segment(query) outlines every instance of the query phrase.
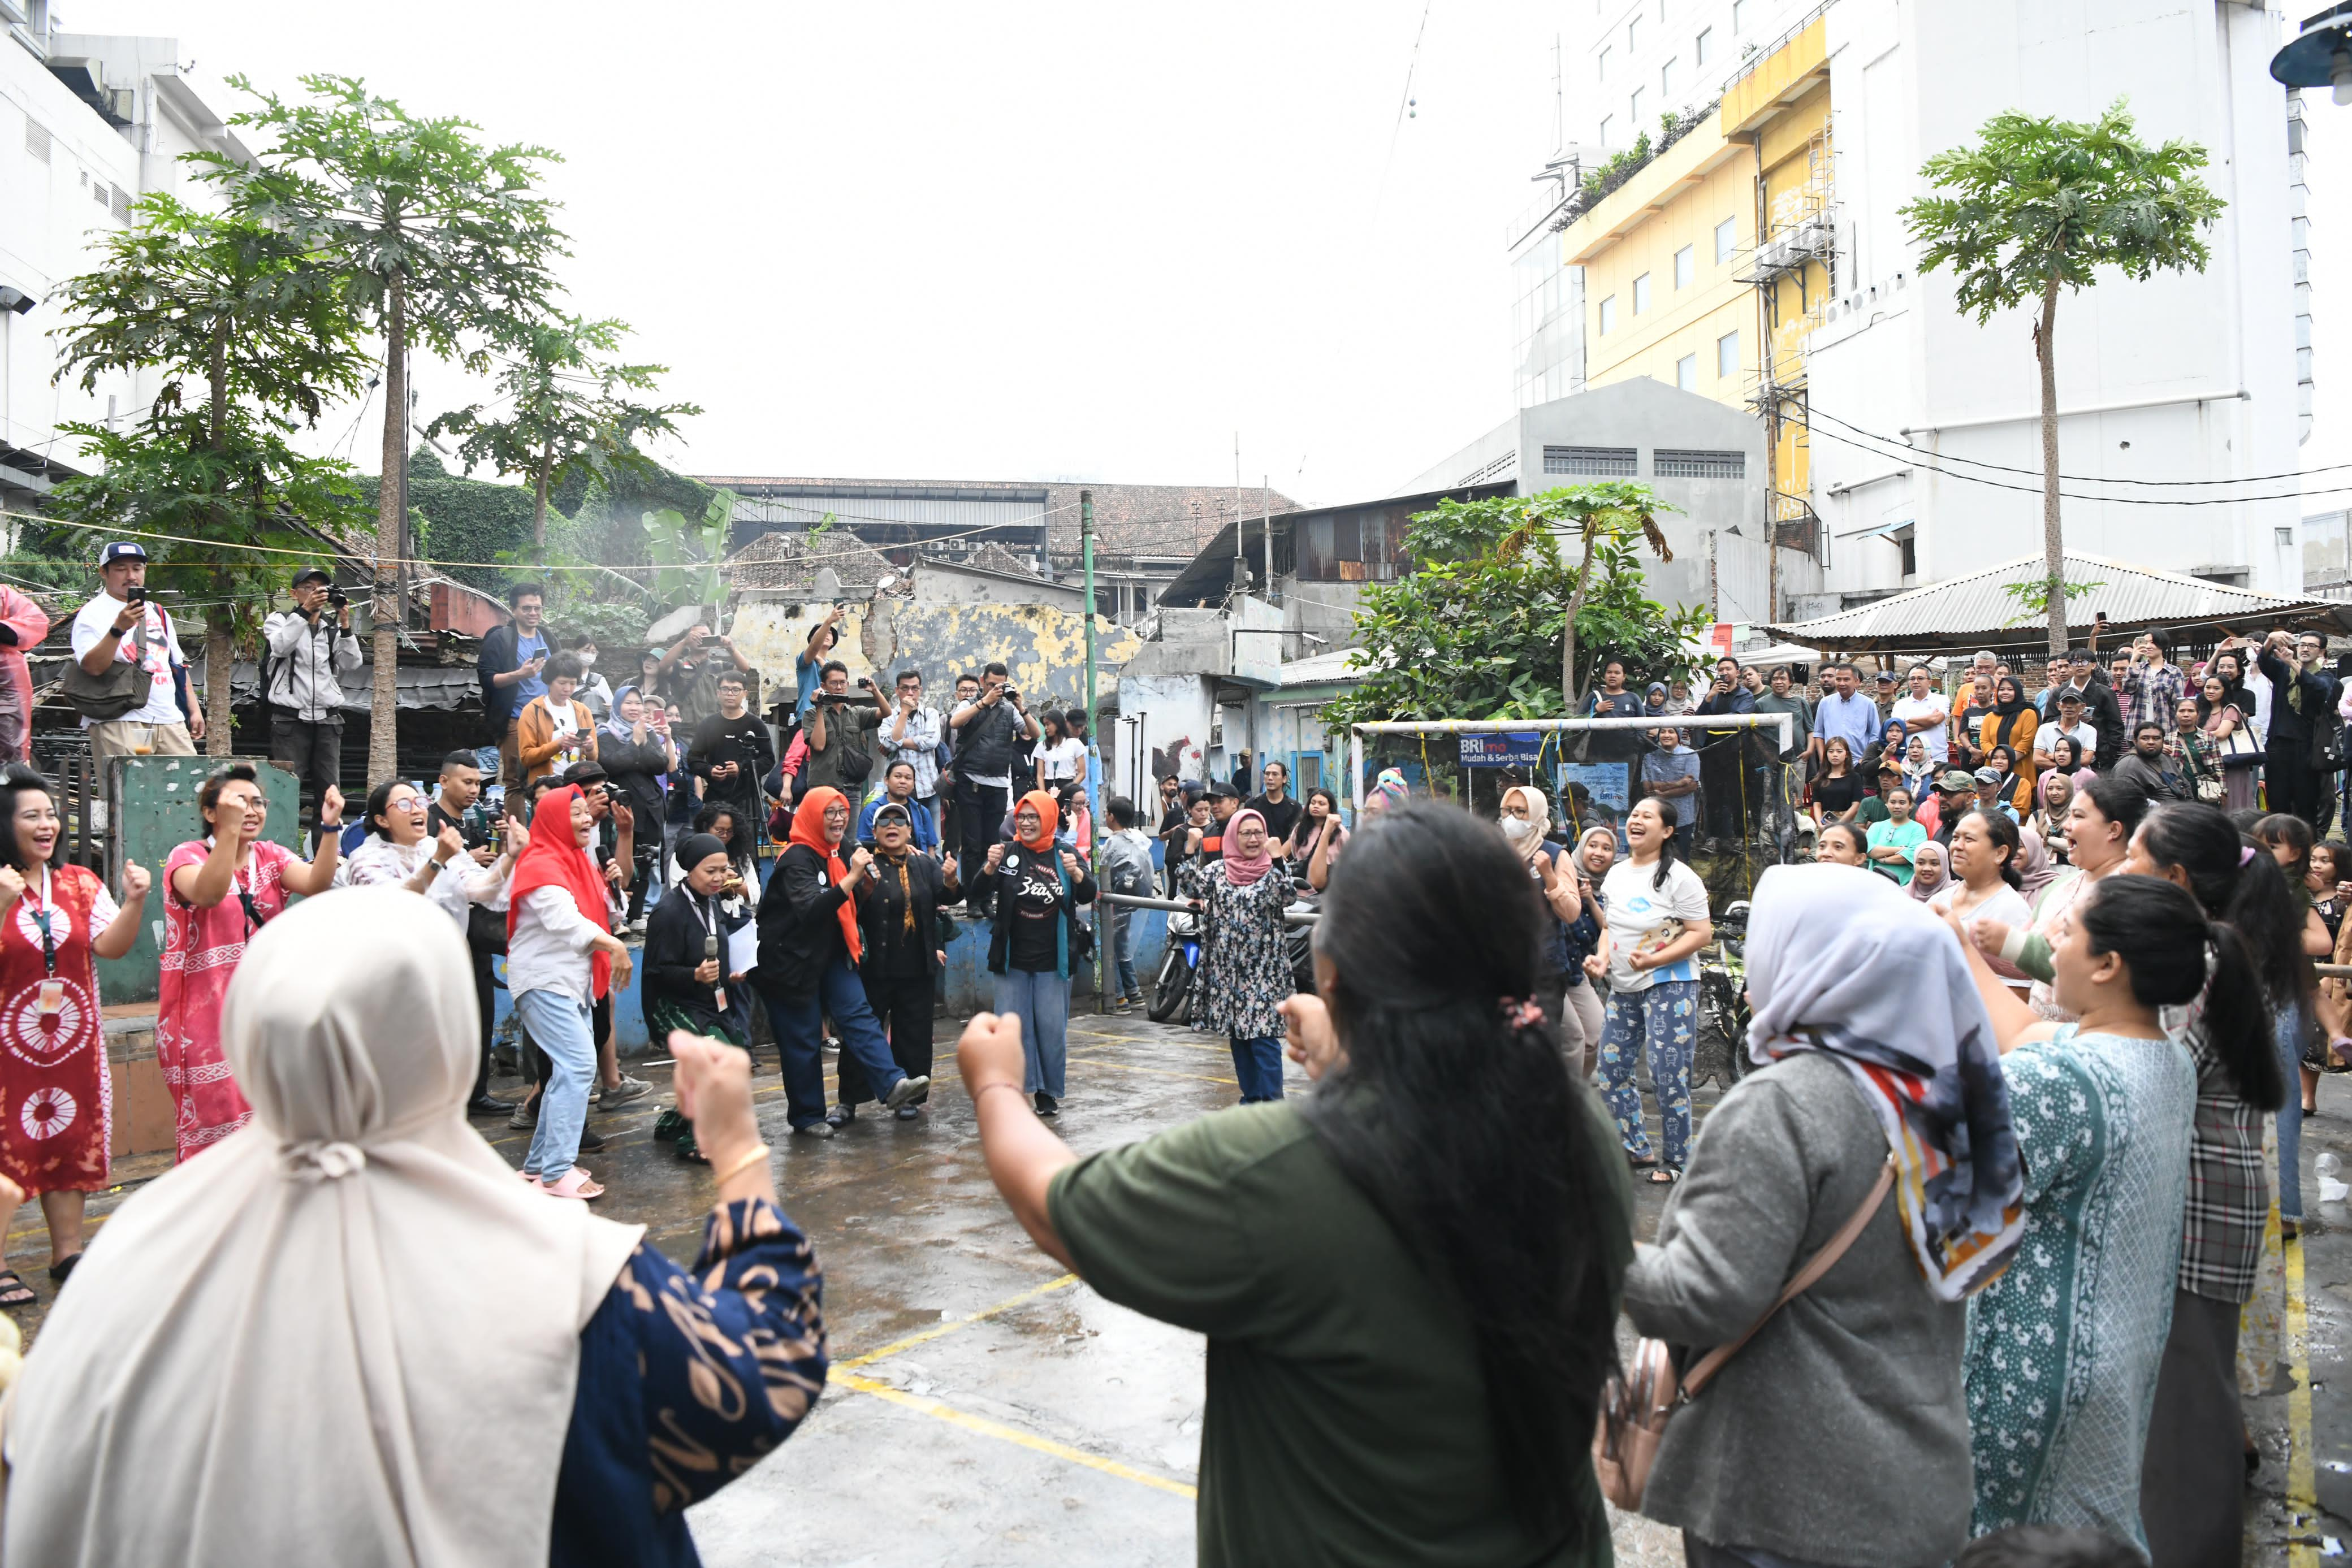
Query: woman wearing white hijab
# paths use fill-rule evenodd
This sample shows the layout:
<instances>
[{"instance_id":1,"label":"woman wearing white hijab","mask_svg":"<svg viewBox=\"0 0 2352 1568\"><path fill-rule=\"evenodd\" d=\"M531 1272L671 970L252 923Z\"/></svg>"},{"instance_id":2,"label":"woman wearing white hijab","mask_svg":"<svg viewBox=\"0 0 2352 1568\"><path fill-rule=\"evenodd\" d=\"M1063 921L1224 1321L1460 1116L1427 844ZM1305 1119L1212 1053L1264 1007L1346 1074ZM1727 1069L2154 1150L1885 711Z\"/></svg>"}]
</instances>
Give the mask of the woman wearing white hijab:
<instances>
[{"instance_id":1,"label":"woman wearing white hijab","mask_svg":"<svg viewBox=\"0 0 2352 1568\"><path fill-rule=\"evenodd\" d=\"M1539 791L1528 786L1510 786L1500 796L1498 824L1511 847L1527 863L1530 878L1552 918L1546 937L1545 966L1534 998L1557 1033L1570 1062L1580 1065L1587 1079L1599 1046L1602 1020L1600 1007L1583 968L1583 959L1592 952L1599 936L1598 909L1590 904L1590 889L1581 885L1571 850L1549 841L1549 807Z\"/></svg>"},{"instance_id":2,"label":"woman wearing white hijab","mask_svg":"<svg viewBox=\"0 0 2352 1568\"><path fill-rule=\"evenodd\" d=\"M1770 1307L1785 1284L1868 1204L1869 1218L1851 1247L1801 1298L1773 1316L1665 1429L1642 1511L1682 1529L1694 1568L1771 1559L1791 1564L1947 1563L1969 1539L1972 1500L1970 1425L1964 1395L1965 1297L2005 1269L2022 1229L2022 1178L1990 1021L1959 949L1944 923L1885 879L1854 867L1817 863L1769 869L1757 885L1746 953L1754 1071L1728 1092L1705 1123L1682 1184L1669 1196L1654 1247L1640 1247L1626 1282L1625 1309L1640 1333L1685 1345L1730 1345ZM1877 1184L1893 1165L1891 1198Z\"/></svg>"},{"instance_id":3,"label":"woman wearing white hijab","mask_svg":"<svg viewBox=\"0 0 2352 1568\"><path fill-rule=\"evenodd\" d=\"M226 998L225 1054L256 1108L247 1125L131 1197L95 1238L15 1390L5 1425L8 1479L0 1562L23 1565L330 1563L342 1567L696 1561L682 1511L784 1438L815 1400L825 1373L819 1277L807 1244L778 1208L739 1050L675 1034L678 1091L719 1184L701 1260L689 1276L624 1227L533 1194L465 1122L478 1047L464 942L429 902L382 888L306 900L257 933Z\"/></svg>"}]
</instances>

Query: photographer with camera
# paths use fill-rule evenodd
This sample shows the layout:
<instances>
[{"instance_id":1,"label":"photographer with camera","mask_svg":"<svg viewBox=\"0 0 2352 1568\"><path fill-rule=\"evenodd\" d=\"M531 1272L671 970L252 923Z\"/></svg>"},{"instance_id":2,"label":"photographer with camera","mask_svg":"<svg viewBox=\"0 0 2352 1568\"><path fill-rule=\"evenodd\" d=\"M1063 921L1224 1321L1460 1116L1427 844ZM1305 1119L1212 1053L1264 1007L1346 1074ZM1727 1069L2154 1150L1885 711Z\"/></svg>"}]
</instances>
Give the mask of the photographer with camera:
<instances>
[{"instance_id":1,"label":"photographer with camera","mask_svg":"<svg viewBox=\"0 0 2352 1568\"><path fill-rule=\"evenodd\" d=\"M64 692L89 730L94 761L101 768L110 757L151 754L193 756L205 733L203 716L189 695L186 671L171 616L148 598L144 584L148 554L137 542L117 541L103 545L99 564L103 590L77 613L69 638L76 664L68 670Z\"/></svg>"},{"instance_id":2,"label":"photographer with camera","mask_svg":"<svg viewBox=\"0 0 2352 1568\"><path fill-rule=\"evenodd\" d=\"M270 707L271 757L289 765L300 782L304 807L314 813L328 787L338 783L344 722L339 675L358 671L363 660L356 639L351 633L349 600L322 568L312 567L298 572L291 584L294 609L273 613L264 622L265 699Z\"/></svg>"},{"instance_id":3,"label":"photographer with camera","mask_svg":"<svg viewBox=\"0 0 2352 1568\"><path fill-rule=\"evenodd\" d=\"M1041 735L1038 722L1024 711L1020 690L1009 685L1007 666L992 661L982 671L979 695L955 707L948 722L955 734L956 812L964 865L979 866L992 846L1000 841L1000 829L1009 806L1013 768L1026 765L1026 749ZM971 913L985 915L990 908L995 878L975 876L966 894Z\"/></svg>"},{"instance_id":4,"label":"photographer with camera","mask_svg":"<svg viewBox=\"0 0 2352 1568\"><path fill-rule=\"evenodd\" d=\"M757 826L767 815L761 806L761 781L776 764L774 742L765 723L748 708L748 679L743 672L730 669L721 672L717 685L719 711L702 722L693 734L687 766L703 782L705 806L728 806L733 821L728 850L731 860L740 862L751 856L755 849Z\"/></svg>"},{"instance_id":5,"label":"photographer with camera","mask_svg":"<svg viewBox=\"0 0 2352 1568\"><path fill-rule=\"evenodd\" d=\"M839 789L855 805L863 800L874 764L866 737L881 727L883 713L871 677L859 677L860 691L853 694L845 664L830 659L823 664L821 685L803 715L803 731L809 754L802 777L803 791L824 786Z\"/></svg>"}]
</instances>

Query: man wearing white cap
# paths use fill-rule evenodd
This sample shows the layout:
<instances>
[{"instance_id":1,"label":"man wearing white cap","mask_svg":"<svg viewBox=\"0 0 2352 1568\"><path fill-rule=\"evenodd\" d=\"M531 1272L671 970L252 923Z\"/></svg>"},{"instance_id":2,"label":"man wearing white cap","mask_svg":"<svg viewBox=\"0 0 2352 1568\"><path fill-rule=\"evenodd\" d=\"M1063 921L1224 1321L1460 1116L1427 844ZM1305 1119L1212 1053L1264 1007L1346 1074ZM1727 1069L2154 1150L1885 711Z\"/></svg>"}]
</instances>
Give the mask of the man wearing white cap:
<instances>
[{"instance_id":1,"label":"man wearing white cap","mask_svg":"<svg viewBox=\"0 0 2352 1568\"><path fill-rule=\"evenodd\" d=\"M102 767L108 758L138 754L192 755L205 733L203 716L189 692L187 676L172 617L145 594L147 554L137 542L117 541L103 545L99 563L103 590L77 614L70 632L70 650L85 674L102 677L118 662L141 665L148 677L134 706L111 717L95 718L84 711L94 761Z\"/></svg>"}]
</instances>

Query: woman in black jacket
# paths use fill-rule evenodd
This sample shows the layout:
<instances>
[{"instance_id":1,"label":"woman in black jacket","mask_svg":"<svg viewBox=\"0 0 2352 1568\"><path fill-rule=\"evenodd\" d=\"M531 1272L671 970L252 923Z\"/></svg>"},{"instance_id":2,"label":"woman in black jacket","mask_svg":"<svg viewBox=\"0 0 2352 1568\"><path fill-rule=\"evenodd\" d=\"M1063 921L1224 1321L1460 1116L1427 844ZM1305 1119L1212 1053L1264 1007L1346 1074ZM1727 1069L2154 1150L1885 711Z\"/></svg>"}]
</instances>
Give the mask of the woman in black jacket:
<instances>
[{"instance_id":1,"label":"woman in black jacket","mask_svg":"<svg viewBox=\"0 0 2352 1568\"><path fill-rule=\"evenodd\" d=\"M954 857L939 861L912 848L912 821L908 805L886 800L872 818L874 882L870 894L857 901L865 953L859 974L869 1006L886 1029L892 1058L908 1076L927 1079L932 1071L936 977L944 966L944 946L953 927L940 908L962 897ZM854 1119L856 1106L877 1097L856 1058L845 1050L837 1062L838 1100L826 1120L836 1127ZM899 1121L915 1121L927 1093L897 1107Z\"/></svg>"},{"instance_id":2,"label":"woman in black jacket","mask_svg":"<svg viewBox=\"0 0 2352 1568\"><path fill-rule=\"evenodd\" d=\"M681 842L680 854L688 868L685 877L656 905L647 923L640 967L643 1009L649 1039L659 1042L679 1029L750 1050L751 993L740 974L732 973L729 938L751 922L751 915L722 897L733 869L723 841L708 833L691 835ZM691 1123L675 1107L664 1110L654 1125L656 1142L673 1142L679 1157L701 1162Z\"/></svg>"},{"instance_id":3,"label":"woman in black jacket","mask_svg":"<svg viewBox=\"0 0 2352 1568\"><path fill-rule=\"evenodd\" d=\"M1069 981L1076 963L1083 961L1090 936L1076 919L1076 905L1094 902L1097 889L1083 859L1055 842L1060 810L1052 794L1040 790L1023 795L1014 810L1013 842L995 842L988 851L983 873L990 880L995 914L988 964L994 981L994 1011L1021 1019L1027 1070L1025 1085L1038 1115L1055 1116L1065 1088Z\"/></svg>"},{"instance_id":4,"label":"woman in black jacket","mask_svg":"<svg viewBox=\"0 0 2352 1568\"><path fill-rule=\"evenodd\" d=\"M908 1077L892 1058L858 976L865 946L856 910L874 894L873 853L858 846L845 862L840 849L852 820L849 802L840 791L822 785L805 792L793 818L789 841L759 900L758 964L751 978L765 1001L781 1049L790 1121L794 1133L829 1137L822 1080L824 1019L830 1014L846 1055L854 1055L887 1108L895 1112L928 1091L929 1076Z\"/></svg>"},{"instance_id":5,"label":"woman in black jacket","mask_svg":"<svg viewBox=\"0 0 2352 1568\"><path fill-rule=\"evenodd\" d=\"M624 687L614 697L611 718L603 727L597 756L617 797L631 808L635 822L631 894L626 917L632 925L644 921L648 888L661 859L659 852L667 801L658 778L674 770L677 759L667 739L647 722L643 695L634 687Z\"/></svg>"}]
</instances>

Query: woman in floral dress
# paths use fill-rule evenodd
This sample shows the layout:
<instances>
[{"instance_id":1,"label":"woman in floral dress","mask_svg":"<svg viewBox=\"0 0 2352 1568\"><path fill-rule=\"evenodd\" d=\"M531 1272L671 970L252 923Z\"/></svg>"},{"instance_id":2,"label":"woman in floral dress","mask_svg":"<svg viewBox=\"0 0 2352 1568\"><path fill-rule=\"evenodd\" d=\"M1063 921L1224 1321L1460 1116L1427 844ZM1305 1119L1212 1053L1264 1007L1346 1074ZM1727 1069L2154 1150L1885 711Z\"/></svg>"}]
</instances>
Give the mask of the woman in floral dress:
<instances>
[{"instance_id":1,"label":"woman in floral dress","mask_svg":"<svg viewBox=\"0 0 2352 1568\"><path fill-rule=\"evenodd\" d=\"M97 873L54 860L62 828L47 782L29 768L13 764L0 773L0 1174L41 1202L50 1244L49 1277L61 1284L81 1256L85 1194L109 1185L111 1101L93 956L121 957L135 940L150 874L133 862L123 866L125 903L120 909ZM30 1305L37 1298L14 1270L0 1269L0 1308ZM0 1201L0 1232L5 1232L19 1200Z\"/></svg>"},{"instance_id":2,"label":"woman in floral dress","mask_svg":"<svg viewBox=\"0 0 2352 1568\"><path fill-rule=\"evenodd\" d=\"M2143 1451L2171 1319L2198 1078L2189 1049L2162 1025L2161 1009L2187 1005L2206 990L2209 1030L2268 1031L2268 1017L2243 944L2232 928L2210 923L2189 891L2154 876L2107 876L2079 904L2051 948L2056 1003L2078 1022L2038 1020L1965 940L1969 963L2001 1043L2013 1123L2026 1173L2024 1235L2008 1271L1971 1302L1965 1375L1974 1455L1975 1533L2031 1522L2087 1528L2147 1550L2139 1509ZM2223 1050L2233 1060L2262 1045L2259 1038ZM2208 992L2208 947L2218 956Z\"/></svg>"},{"instance_id":3,"label":"woman in floral dress","mask_svg":"<svg viewBox=\"0 0 2352 1568\"><path fill-rule=\"evenodd\" d=\"M1252 809L1234 815L1223 833L1223 858L1198 873L1194 896L1204 905L1206 936L1199 978L1194 1029L1227 1035L1244 1104L1281 1099L1284 1023L1276 1009L1293 991L1284 916L1294 889L1270 855L1266 819Z\"/></svg>"},{"instance_id":4,"label":"woman in floral dress","mask_svg":"<svg viewBox=\"0 0 2352 1568\"><path fill-rule=\"evenodd\" d=\"M240 1128L253 1114L221 1053L219 1030L221 1005L250 936L285 909L289 894L308 896L330 890L337 869L343 797L332 785L325 790L319 811L320 835L314 860L302 862L288 849L263 838L268 804L254 768L235 763L208 776L196 795L205 838L180 844L167 859L164 870L165 936L161 968L156 1040L159 1061L174 1106L176 1158L182 1162Z\"/></svg>"}]
</instances>

